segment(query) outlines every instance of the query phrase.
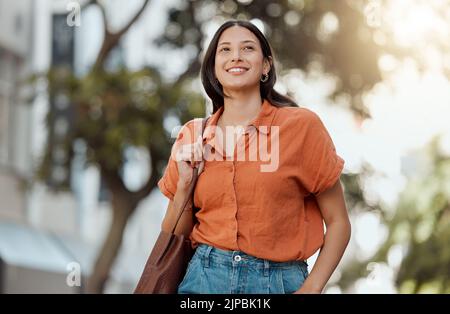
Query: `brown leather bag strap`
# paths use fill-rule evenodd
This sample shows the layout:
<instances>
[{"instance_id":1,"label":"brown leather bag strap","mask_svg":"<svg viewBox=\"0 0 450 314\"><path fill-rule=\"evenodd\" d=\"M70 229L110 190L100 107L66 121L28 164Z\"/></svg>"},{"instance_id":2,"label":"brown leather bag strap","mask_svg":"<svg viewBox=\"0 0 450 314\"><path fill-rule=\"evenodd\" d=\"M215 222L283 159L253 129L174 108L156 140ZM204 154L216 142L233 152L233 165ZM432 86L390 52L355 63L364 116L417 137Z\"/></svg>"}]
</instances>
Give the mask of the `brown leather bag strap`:
<instances>
[{"instance_id":1,"label":"brown leather bag strap","mask_svg":"<svg viewBox=\"0 0 450 314\"><path fill-rule=\"evenodd\" d=\"M175 223L170 233L174 233L178 224L179 221L183 213L190 204L189 203L190 200L192 203L192 207L194 207L193 198L193 193L198 177L198 168L196 167L194 168L193 169L193 177L189 187L188 191L184 200L181 207L182 209L179 213ZM202 119L202 124L201 133L202 137L205 129L205 127L207 122L210 117L207 117Z\"/></svg>"}]
</instances>

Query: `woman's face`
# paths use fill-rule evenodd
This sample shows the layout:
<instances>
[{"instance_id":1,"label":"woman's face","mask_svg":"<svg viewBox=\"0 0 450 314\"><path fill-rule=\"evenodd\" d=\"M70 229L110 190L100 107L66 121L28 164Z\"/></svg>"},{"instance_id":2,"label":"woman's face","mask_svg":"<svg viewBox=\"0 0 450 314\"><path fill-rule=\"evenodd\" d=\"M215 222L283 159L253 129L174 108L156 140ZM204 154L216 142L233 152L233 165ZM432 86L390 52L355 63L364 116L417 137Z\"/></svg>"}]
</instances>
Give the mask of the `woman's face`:
<instances>
[{"instance_id":1,"label":"woman's face","mask_svg":"<svg viewBox=\"0 0 450 314\"><path fill-rule=\"evenodd\" d=\"M220 36L215 56L215 73L217 78L222 86L225 93L229 91L253 88L259 88L259 84L261 76L269 72L270 68L269 62L264 59L261 47L258 39L251 31L244 27L234 26L225 30Z\"/></svg>"}]
</instances>

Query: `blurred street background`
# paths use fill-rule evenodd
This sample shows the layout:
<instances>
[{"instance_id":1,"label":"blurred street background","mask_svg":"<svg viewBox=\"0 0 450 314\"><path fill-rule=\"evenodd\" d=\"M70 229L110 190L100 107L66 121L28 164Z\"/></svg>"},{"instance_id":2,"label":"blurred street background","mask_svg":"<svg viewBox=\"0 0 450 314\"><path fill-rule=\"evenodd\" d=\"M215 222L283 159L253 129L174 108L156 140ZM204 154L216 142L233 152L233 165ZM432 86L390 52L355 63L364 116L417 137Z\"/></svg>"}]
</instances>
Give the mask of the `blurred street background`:
<instances>
[{"instance_id":1,"label":"blurred street background","mask_svg":"<svg viewBox=\"0 0 450 314\"><path fill-rule=\"evenodd\" d=\"M342 178L352 225L352 238L341 263L325 289L324 293L450 293L450 0L161 0L14 0L0 0L0 293L132 293L158 234L168 201L155 186L164 170L177 129L190 119L211 114L212 107L200 82L199 71L205 49L216 29L227 19L249 19L266 35L274 50L278 79L275 89L292 97L301 105L316 112L325 123L340 155L346 162ZM308 260L311 269L318 254Z\"/></svg>"}]
</instances>

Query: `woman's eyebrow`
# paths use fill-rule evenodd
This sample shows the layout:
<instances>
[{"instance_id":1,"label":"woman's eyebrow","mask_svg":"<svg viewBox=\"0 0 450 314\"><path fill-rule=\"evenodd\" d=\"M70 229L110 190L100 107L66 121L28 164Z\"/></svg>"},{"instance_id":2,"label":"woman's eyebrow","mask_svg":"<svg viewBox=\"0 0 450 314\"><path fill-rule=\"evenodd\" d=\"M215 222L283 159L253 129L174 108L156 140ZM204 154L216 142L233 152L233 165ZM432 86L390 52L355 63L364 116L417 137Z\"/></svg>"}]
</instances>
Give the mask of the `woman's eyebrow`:
<instances>
[{"instance_id":1,"label":"woman's eyebrow","mask_svg":"<svg viewBox=\"0 0 450 314\"><path fill-rule=\"evenodd\" d=\"M252 40L243 40L245 41L241 41L240 43L256 43ZM218 46L226 44L230 44L230 42L222 42L218 44Z\"/></svg>"}]
</instances>

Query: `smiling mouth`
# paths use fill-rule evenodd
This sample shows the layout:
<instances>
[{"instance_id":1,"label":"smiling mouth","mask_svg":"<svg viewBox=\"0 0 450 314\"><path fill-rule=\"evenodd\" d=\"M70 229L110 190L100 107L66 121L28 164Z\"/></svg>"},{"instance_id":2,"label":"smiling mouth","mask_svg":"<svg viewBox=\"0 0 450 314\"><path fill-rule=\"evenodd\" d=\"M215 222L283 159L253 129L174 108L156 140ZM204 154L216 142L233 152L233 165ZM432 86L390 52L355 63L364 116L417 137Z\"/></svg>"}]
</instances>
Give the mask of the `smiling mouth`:
<instances>
[{"instance_id":1,"label":"smiling mouth","mask_svg":"<svg viewBox=\"0 0 450 314\"><path fill-rule=\"evenodd\" d=\"M234 67L236 68L232 68L226 71L229 73L232 74L241 74L247 72L248 70L247 68L239 67Z\"/></svg>"}]
</instances>

